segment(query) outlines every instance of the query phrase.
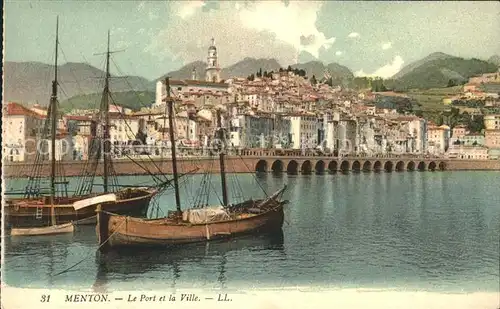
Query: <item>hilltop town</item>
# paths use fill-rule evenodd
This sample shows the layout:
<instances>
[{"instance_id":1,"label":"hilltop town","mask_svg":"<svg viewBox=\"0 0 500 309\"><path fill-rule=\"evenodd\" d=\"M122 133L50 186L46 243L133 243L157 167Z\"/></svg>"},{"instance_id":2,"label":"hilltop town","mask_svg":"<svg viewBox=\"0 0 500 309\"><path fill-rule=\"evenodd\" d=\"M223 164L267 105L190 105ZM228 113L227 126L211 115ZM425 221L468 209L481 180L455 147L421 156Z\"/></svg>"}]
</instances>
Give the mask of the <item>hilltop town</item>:
<instances>
[{"instance_id":1,"label":"hilltop town","mask_svg":"<svg viewBox=\"0 0 500 309\"><path fill-rule=\"evenodd\" d=\"M436 95L440 90L397 92L387 90L380 80L366 78L364 87L354 88L335 83L327 71L322 76L310 75L305 70L289 67L270 72L260 70L248 76L235 76L222 80L217 49L213 40L208 49L207 65L203 73L193 68L190 79L170 79L171 94L175 99L175 127L176 141L182 148L181 155L190 154L189 149L209 148L216 126L215 110L223 109L223 125L227 130L228 141L235 151L256 148L274 148L284 152L289 151L328 153L338 156L370 156L380 154L406 154L464 159L485 160L500 158L500 71L470 77L465 85L456 85L452 79L445 91L454 90L439 98L440 113L431 118L421 102ZM169 144L168 123L165 102L166 89L164 79L156 81L155 102L145 102L140 110L134 111L115 102L110 107L109 114L111 125L110 136L116 158L122 158L129 145L139 143L142 155L161 156ZM5 102L3 116L3 149L7 161L29 161L34 139L41 135L47 110L38 104L28 106L20 102ZM87 160L95 109L74 109L63 115L59 123L57 141L58 160Z\"/></svg>"}]
</instances>

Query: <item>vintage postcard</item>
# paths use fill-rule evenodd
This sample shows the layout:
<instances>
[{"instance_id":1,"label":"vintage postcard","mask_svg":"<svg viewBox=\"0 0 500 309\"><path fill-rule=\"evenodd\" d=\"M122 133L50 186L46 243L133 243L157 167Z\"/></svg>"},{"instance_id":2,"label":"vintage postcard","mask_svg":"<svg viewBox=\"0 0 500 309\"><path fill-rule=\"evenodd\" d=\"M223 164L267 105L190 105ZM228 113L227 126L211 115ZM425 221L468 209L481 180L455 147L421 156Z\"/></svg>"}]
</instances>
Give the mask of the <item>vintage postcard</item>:
<instances>
[{"instance_id":1,"label":"vintage postcard","mask_svg":"<svg viewBox=\"0 0 500 309\"><path fill-rule=\"evenodd\" d=\"M2 213L1 304L4 309L109 308L246 308L250 309L355 308L430 308L499 309L500 187L500 2L250 1L67 1L5 0L4 5L4 41L2 115Z\"/></svg>"}]
</instances>

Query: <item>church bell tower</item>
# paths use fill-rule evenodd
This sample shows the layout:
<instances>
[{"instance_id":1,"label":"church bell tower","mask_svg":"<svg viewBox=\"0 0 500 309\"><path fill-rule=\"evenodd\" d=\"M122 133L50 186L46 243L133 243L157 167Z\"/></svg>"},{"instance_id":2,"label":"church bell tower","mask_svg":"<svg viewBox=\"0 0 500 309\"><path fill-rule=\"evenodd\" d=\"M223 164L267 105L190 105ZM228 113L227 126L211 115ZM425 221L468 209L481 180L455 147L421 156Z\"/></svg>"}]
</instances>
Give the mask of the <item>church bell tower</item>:
<instances>
[{"instance_id":1,"label":"church bell tower","mask_svg":"<svg viewBox=\"0 0 500 309\"><path fill-rule=\"evenodd\" d=\"M212 38L210 47L208 49L208 54L207 61L208 65L206 69L206 81L209 82L220 82L220 70L218 61L217 50L215 46L215 42L214 38Z\"/></svg>"}]
</instances>

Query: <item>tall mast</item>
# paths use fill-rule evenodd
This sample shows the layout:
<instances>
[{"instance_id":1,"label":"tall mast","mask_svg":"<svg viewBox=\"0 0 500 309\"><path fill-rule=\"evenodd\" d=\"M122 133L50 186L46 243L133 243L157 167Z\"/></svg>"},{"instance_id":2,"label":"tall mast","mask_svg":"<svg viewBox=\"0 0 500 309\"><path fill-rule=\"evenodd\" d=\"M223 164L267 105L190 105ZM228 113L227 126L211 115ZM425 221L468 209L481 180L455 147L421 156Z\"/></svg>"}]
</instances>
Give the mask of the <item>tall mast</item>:
<instances>
[{"instance_id":1,"label":"tall mast","mask_svg":"<svg viewBox=\"0 0 500 309\"><path fill-rule=\"evenodd\" d=\"M217 109L217 119L218 133L218 137L222 145L221 149L219 151L219 159L221 179L222 190L223 200L223 206L227 206L229 204L228 199L225 170L225 153L224 153L226 144L224 134L224 132L222 128L221 113L220 109Z\"/></svg>"},{"instance_id":2,"label":"tall mast","mask_svg":"<svg viewBox=\"0 0 500 309\"><path fill-rule=\"evenodd\" d=\"M169 134L171 146L172 167L174 179L175 197L178 217L181 213L181 204L179 191L178 176L176 156L176 152L174 132L173 109L173 100L170 96L170 90L169 77L165 78L166 92L166 103L168 107L169 127Z\"/></svg>"},{"instance_id":3,"label":"tall mast","mask_svg":"<svg viewBox=\"0 0 500 309\"><path fill-rule=\"evenodd\" d=\"M51 165L50 190L51 212L51 220L52 226L56 224L54 204L55 203L56 187L55 177L56 175L56 158L55 154L56 148L55 146L57 130L57 87L58 83L57 79L58 51L58 17L57 15L56 24L56 31L55 54L54 77L52 84L52 91L51 95L50 104L51 115L49 115L51 119Z\"/></svg>"},{"instance_id":4,"label":"tall mast","mask_svg":"<svg viewBox=\"0 0 500 309\"><path fill-rule=\"evenodd\" d=\"M58 65L58 16L56 22L56 33L55 52L54 79L52 83L52 90L50 102L51 108L51 146L51 177L50 181L51 189L50 187L51 201L52 205L54 204L54 200L56 192L55 173L56 175L56 158L55 154L56 148L55 146L57 130L57 89L58 83L57 79Z\"/></svg>"},{"instance_id":5,"label":"tall mast","mask_svg":"<svg viewBox=\"0 0 500 309\"><path fill-rule=\"evenodd\" d=\"M110 31L108 30L107 46L106 59L106 72L104 89L103 94L103 99L102 110L104 118L103 139L103 152L104 150L103 159L103 180L104 192L108 193L108 173L109 147L109 100L109 79L110 75L109 71L110 53Z\"/></svg>"}]
</instances>

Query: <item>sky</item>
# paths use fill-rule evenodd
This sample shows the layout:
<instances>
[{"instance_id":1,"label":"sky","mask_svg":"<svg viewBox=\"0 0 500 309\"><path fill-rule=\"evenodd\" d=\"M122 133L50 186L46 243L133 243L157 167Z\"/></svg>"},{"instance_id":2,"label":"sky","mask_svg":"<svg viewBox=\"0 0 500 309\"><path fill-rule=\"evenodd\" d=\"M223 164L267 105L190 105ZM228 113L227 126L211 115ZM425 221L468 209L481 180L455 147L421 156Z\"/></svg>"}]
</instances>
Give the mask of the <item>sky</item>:
<instances>
[{"instance_id":1,"label":"sky","mask_svg":"<svg viewBox=\"0 0 500 309\"><path fill-rule=\"evenodd\" d=\"M196 60L206 61L207 51L211 38L215 39L221 67L229 66L247 57L260 58L275 58L283 66L300 62L319 60L326 64L333 62L347 66L358 76L378 76L387 78L395 74L404 66L437 51L461 57L486 59L500 52L500 2L400 2L276 1L131 1L80 1L74 0L53 1L5 0L4 61L33 61L53 63L56 16L59 16L60 47L61 53L60 62L86 62L103 70L104 56L95 54L105 51L107 30L111 31L111 49L122 51L113 55L112 73L142 76L151 80Z\"/></svg>"}]
</instances>

